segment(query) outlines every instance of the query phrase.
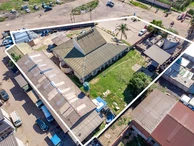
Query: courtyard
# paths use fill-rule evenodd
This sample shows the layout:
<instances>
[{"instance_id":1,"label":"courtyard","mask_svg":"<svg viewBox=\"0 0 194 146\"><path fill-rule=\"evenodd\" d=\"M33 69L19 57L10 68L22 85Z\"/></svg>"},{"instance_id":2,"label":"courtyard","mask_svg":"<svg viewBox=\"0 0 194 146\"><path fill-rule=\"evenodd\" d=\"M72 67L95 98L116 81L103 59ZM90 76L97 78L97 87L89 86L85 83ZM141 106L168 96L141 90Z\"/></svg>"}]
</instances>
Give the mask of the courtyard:
<instances>
[{"instance_id":1,"label":"courtyard","mask_svg":"<svg viewBox=\"0 0 194 146\"><path fill-rule=\"evenodd\" d=\"M132 78L132 76L135 72L132 68L135 64L139 64L140 66L144 66L146 65L144 59L144 58L138 51L134 50L130 50L126 55L111 66L102 72L90 81L90 95L93 99L99 96L103 98L108 104L108 107L114 111L117 115L131 100L136 97L131 97L130 91L126 90L128 84L130 79Z\"/></svg>"}]
</instances>

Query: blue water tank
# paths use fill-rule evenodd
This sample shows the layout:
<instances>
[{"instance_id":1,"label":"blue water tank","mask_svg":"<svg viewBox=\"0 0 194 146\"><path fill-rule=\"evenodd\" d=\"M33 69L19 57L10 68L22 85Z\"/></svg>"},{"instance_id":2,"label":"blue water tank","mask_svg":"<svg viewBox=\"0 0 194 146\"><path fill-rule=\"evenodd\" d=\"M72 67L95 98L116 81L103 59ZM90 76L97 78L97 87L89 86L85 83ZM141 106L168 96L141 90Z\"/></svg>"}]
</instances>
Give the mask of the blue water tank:
<instances>
[{"instance_id":1,"label":"blue water tank","mask_svg":"<svg viewBox=\"0 0 194 146\"><path fill-rule=\"evenodd\" d=\"M88 92L90 89L89 83L88 82L84 82L83 85L85 91Z\"/></svg>"}]
</instances>

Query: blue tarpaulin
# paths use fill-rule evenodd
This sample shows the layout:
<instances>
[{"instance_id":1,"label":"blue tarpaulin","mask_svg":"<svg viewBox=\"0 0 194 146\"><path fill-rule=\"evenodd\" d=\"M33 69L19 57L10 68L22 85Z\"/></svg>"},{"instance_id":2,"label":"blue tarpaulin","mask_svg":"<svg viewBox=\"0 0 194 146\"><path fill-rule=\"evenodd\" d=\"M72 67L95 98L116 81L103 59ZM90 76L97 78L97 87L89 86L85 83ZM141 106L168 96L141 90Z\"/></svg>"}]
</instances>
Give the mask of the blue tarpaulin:
<instances>
[{"instance_id":1,"label":"blue tarpaulin","mask_svg":"<svg viewBox=\"0 0 194 146\"><path fill-rule=\"evenodd\" d=\"M99 112L108 104L100 97L98 97L92 101L94 101L94 102L97 106L96 111Z\"/></svg>"},{"instance_id":2,"label":"blue tarpaulin","mask_svg":"<svg viewBox=\"0 0 194 146\"><path fill-rule=\"evenodd\" d=\"M55 146L61 142L61 139L55 134L51 139L52 142Z\"/></svg>"}]
</instances>

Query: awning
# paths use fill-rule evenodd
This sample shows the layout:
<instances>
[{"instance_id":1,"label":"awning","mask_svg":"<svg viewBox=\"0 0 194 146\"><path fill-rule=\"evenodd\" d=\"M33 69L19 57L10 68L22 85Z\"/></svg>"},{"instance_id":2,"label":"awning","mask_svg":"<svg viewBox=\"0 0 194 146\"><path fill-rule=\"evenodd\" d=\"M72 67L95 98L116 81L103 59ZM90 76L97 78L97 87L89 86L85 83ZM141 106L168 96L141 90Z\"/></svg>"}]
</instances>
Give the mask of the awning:
<instances>
[{"instance_id":1,"label":"awning","mask_svg":"<svg viewBox=\"0 0 194 146\"><path fill-rule=\"evenodd\" d=\"M153 45L145 51L144 52L145 55L149 57L160 65L161 65L169 59L171 55L163 50L157 46L155 45Z\"/></svg>"},{"instance_id":2,"label":"awning","mask_svg":"<svg viewBox=\"0 0 194 146\"><path fill-rule=\"evenodd\" d=\"M15 79L21 88L22 88L26 85L28 84L26 80L25 80L21 74L17 76L16 75Z\"/></svg>"},{"instance_id":3,"label":"awning","mask_svg":"<svg viewBox=\"0 0 194 146\"><path fill-rule=\"evenodd\" d=\"M97 98L92 100L97 107L96 110L98 112L100 112L107 104L101 97L97 97Z\"/></svg>"}]
</instances>

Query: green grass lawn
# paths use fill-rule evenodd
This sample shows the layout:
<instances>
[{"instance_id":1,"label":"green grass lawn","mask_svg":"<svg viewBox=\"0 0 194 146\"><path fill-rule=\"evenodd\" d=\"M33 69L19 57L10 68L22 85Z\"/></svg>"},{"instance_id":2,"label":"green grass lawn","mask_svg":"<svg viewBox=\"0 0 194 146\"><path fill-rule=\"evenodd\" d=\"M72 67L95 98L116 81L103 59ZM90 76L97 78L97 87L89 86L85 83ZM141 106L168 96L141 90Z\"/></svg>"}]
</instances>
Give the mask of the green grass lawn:
<instances>
[{"instance_id":1,"label":"green grass lawn","mask_svg":"<svg viewBox=\"0 0 194 146\"><path fill-rule=\"evenodd\" d=\"M26 1L22 0L10 0L10 1L3 3L0 5L0 11L9 11L13 9L20 11L23 4L24 5L28 5L31 11L32 11L32 9L35 4L39 6L40 7L42 6L40 5L44 2L45 3L52 2L56 2L53 0L31 0L27 1L27 0Z\"/></svg>"},{"instance_id":2,"label":"green grass lawn","mask_svg":"<svg viewBox=\"0 0 194 146\"><path fill-rule=\"evenodd\" d=\"M97 7L99 3L99 0L93 0L87 3L77 7L72 10L72 13L75 15L80 15L82 10L83 12L84 10L87 11L91 11Z\"/></svg>"},{"instance_id":3,"label":"green grass lawn","mask_svg":"<svg viewBox=\"0 0 194 146\"><path fill-rule=\"evenodd\" d=\"M125 90L128 84L128 83L134 72L131 67L135 65L135 64L144 65L144 60L143 58L138 51L134 50L130 50L126 55L111 66L107 69L101 73L92 80L90 82L90 95L93 99L99 96L103 98L103 92L104 92L108 89L111 93L106 97L103 99L108 103L108 107L111 108L117 115L125 106L126 102L128 103L135 97L131 97L131 95L128 90L127 93ZM121 110L116 110L114 105L113 107L113 102L117 103L120 109Z\"/></svg>"},{"instance_id":4,"label":"green grass lawn","mask_svg":"<svg viewBox=\"0 0 194 146\"><path fill-rule=\"evenodd\" d=\"M141 3L136 1L132 1L130 0L130 3L134 5L135 6L140 7L140 8L148 10L149 8L149 7Z\"/></svg>"}]
</instances>

